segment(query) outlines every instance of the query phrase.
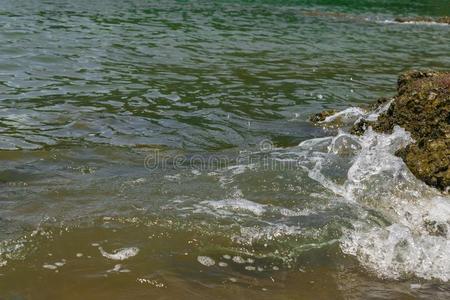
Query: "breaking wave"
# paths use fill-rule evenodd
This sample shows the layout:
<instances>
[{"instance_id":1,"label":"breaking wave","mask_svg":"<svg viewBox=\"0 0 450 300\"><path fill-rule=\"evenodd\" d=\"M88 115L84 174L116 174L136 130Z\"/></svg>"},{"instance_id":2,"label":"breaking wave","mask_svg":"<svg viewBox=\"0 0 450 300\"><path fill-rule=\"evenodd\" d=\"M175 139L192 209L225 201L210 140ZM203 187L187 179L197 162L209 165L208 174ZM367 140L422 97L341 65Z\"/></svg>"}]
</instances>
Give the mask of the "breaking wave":
<instances>
[{"instance_id":1,"label":"breaking wave","mask_svg":"<svg viewBox=\"0 0 450 300\"><path fill-rule=\"evenodd\" d=\"M308 160L315 162L308 169L308 176L339 196L341 200L355 205L360 208L358 219L353 221L352 228L345 228L340 244L342 251L347 254L355 256L361 264L381 277L394 279L416 277L446 281L450 280L450 241L449 236L450 214L450 197L426 185L414 177L402 160L395 156L395 152L412 141L410 134L400 127L395 127L392 134L379 134L369 128L363 136L356 136L341 131L334 137L308 140L300 144L299 148L309 151ZM363 111L350 109L328 118L325 122L331 121L342 115L353 115L353 120L362 116ZM347 172L344 182L336 182L330 174L343 166Z\"/></svg>"}]
</instances>

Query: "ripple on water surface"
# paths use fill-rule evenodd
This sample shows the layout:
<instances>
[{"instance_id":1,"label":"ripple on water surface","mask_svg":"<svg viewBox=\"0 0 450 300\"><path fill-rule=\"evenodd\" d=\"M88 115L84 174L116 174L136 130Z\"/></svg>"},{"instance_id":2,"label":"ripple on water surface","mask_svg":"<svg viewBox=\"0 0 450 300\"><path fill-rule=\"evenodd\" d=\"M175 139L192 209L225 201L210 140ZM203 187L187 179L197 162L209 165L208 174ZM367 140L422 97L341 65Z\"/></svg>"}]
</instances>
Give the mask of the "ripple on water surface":
<instances>
[{"instance_id":1,"label":"ripple on water surface","mask_svg":"<svg viewBox=\"0 0 450 300\"><path fill-rule=\"evenodd\" d=\"M449 298L449 198L417 181L393 152L411 139L400 127L388 136L369 131L360 137L310 125L306 117L324 108L346 107L391 94L397 73L410 67L444 69L449 67L448 26L391 23L395 14L423 14L439 7L438 1L399 5L398 1L371 1L323 6L277 1L214 2L84 1L4 1L0 10L0 199L0 265L2 297L18 297L35 290L48 299L70 297L126 298L130 296L179 299L197 295L267 299L379 297L403 298L410 297ZM224 157L232 164L207 168L187 166L151 168L150 161L157 152L169 157L203 158ZM379 111L369 115L362 109L350 108L325 120L324 127L338 117L349 124L361 116L376 117ZM290 163L288 168L267 168L267 163ZM270 141L269 147L257 147L261 141Z\"/></svg>"}]
</instances>

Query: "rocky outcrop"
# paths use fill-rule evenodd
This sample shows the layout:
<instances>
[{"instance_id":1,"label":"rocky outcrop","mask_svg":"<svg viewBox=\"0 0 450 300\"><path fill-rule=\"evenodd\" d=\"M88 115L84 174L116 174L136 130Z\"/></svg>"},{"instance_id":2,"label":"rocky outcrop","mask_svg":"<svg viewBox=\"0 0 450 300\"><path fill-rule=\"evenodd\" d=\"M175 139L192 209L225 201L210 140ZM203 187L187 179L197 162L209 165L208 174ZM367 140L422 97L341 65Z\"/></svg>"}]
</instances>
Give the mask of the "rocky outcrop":
<instances>
[{"instance_id":1,"label":"rocky outcrop","mask_svg":"<svg viewBox=\"0 0 450 300\"><path fill-rule=\"evenodd\" d=\"M410 132L415 142L395 153L401 157L414 175L428 184L442 190L450 191L450 72L432 72L410 71L401 75L398 80L397 94L387 110L379 115L376 121L362 119L351 127L352 134L362 134L370 125L375 131L388 133L392 131L396 124ZM381 105L387 101L382 98L377 105Z\"/></svg>"},{"instance_id":2,"label":"rocky outcrop","mask_svg":"<svg viewBox=\"0 0 450 300\"><path fill-rule=\"evenodd\" d=\"M374 130L382 132L390 132L396 124L408 130L416 141L397 153L405 162L414 175L428 184L443 190L450 188L450 73L444 72L429 72L411 71L399 76L397 95L388 110L379 116L377 121L369 122L362 120L365 128L371 125ZM355 124L354 131L361 131L361 124Z\"/></svg>"},{"instance_id":3,"label":"rocky outcrop","mask_svg":"<svg viewBox=\"0 0 450 300\"><path fill-rule=\"evenodd\" d=\"M377 121L370 123L374 130L382 132L389 132L393 129L394 125L398 125L409 131L416 140L443 138L447 135L450 139L450 114L450 73L438 72L427 72L411 71L401 75L398 80L397 95L388 110L379 116Z\"/></svg>"}]
</instances>

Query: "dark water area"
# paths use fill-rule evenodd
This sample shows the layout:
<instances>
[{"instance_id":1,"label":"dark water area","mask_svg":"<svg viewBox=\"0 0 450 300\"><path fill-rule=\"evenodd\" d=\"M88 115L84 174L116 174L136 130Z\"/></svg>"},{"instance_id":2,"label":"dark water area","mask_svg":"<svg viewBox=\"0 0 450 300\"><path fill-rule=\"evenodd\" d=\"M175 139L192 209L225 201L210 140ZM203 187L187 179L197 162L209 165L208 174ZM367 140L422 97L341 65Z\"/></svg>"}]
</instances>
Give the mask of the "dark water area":
<instances>
[{"instance_id":1,"label":"dark water area","mask_svg":"<svg viewBox=\"0 0 450 300\"><path fill-rule=\"evenodd\" d=\"M411 140L401 129L387 136L370 133L360 138L309 123L309 115L327 108L342 109L368 103L380 97L394 95L397 76L407 69L449 70L450 66L450 26L431 23L402 24L394 22L395 17L450 16L449 1L330 1L169 1L1 0L0 13L0 299L120 299L153 297L160 299L350 299L447 299L450 295L450 238L429 236L421 227L426 218L449 224L450 198L416 180L393 154L398 146ZM349 110L350 119L362 114L357 109ZM121 261L113 250L126 249Z\"/></svg>"}]
</instances>

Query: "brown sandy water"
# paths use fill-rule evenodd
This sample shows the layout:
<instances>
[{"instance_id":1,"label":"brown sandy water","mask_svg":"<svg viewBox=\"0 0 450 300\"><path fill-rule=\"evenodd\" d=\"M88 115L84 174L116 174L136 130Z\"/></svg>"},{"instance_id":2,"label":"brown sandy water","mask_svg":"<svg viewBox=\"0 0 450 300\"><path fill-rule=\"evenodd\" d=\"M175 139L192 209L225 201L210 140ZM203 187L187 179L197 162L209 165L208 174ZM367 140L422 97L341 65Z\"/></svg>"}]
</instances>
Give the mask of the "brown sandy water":
<instances>
[{"instance_id":1,"label":"brown sandy water","mask_svg":"<svg viewBox=\"0 0 450 300\"><path fill-rule=\"evenodd\" d=\"M232 246L223 236L218 236L206 229L192 228L174 230L177 226L170 222L154 220L143 224L136 224L131 220L112 221L108 220L88 229L81 228L41 231L32 240L26 259L12 262L2 274L1 290L8 291L7 297L42 299L130 299L143 298L178 299L228 299L232 297L239 299L340 299L379 298L412 299L419 297L446 297L446 290L438 291L433 284L426 283L419 289L411 289L410 281L393 282L380 280L361 269L352 258L343 258L336 244L295 256L297 261L286 263L279 257L264 258L265 249ZM137 256L124 261L109 260L100 255L96 243L108 250L128 244L140 246L140 251ZM197 262L197 256L209 256L217 262L214 266L206 267ZM53 270L42 266L59 264L64 263ZM234 257L241 257L244 263L232 261Z\"/></svg>"}]
</instances>

